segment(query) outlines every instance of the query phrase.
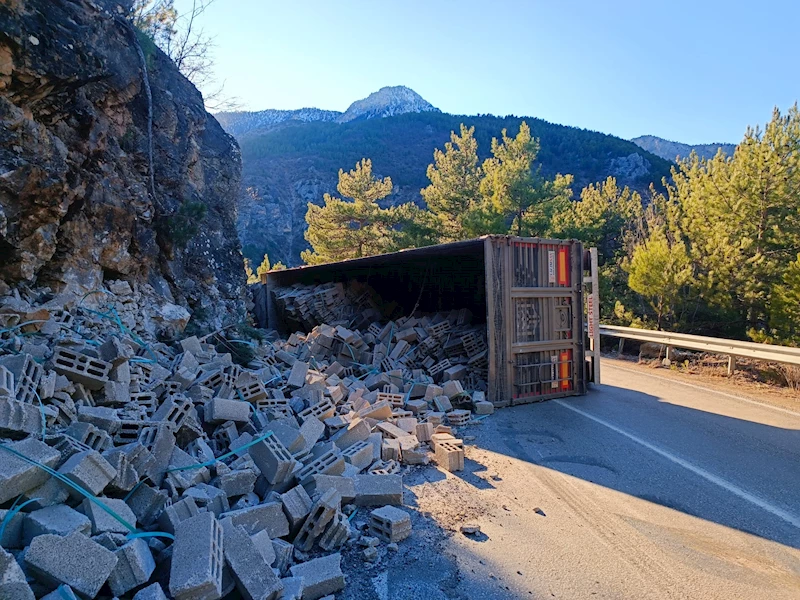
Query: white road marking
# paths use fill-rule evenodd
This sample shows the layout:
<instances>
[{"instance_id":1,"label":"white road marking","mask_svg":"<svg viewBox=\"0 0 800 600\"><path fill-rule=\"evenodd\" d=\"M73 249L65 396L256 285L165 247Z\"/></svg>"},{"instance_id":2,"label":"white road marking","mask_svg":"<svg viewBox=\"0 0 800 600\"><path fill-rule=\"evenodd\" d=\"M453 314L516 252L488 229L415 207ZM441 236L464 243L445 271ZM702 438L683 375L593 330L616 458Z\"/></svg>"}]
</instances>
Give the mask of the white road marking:
<instances>
[{"instance_id":1,"label":"white road marking","mask_svg":"<svg viewBox=\"0 0 800 600\"><path fill-rule=\"evenodd\" d=\"M612 364L604 363L603 366L612 368L626 372L640 375L651 378L659 379L667 382L674 383L696 389L716 394L765 408L774 410L800 417L800 412L798 412L764 403L744 397L717 390L712 388L703 387L698 385L681 381L674 379L648 373L633 369L629 369Z\"/></svg>"},{"instance_id":2,"label":"white road marking","mask_svg":"<svg viewBox=\"0 0 800 600\"><path fill-rule=\"evenodd\" d=\"M742 499L766 511L800 529L800 517L773 505L749 492L722 478L709 472L702 468L683 459L620 428L613 424L560 400L551 401L600 424L667 459L672 462L690 471L712 483L728 491Z\"/></svg>"}]
</instances>

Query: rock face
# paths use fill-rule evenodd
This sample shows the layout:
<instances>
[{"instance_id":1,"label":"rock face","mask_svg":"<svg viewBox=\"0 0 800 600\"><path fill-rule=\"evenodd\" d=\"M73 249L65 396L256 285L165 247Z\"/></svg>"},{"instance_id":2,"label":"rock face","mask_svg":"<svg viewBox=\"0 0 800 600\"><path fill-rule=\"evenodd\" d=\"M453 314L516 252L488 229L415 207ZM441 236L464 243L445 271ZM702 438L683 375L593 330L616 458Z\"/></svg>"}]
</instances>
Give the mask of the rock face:
<instances>
[{"instance_id":1,"label":"rock face","mask_svg":"<svg viewBox=\"0 0 800 600\"><path fill-rule=\"evenodd\" d=\"M338 122L346 122L355 120L386 117L409 113L415 113L432 111L441 112L411 89L404 86L392 86L382 88L363 99L353 102L344 114L339 117Z\"/></svg>"},{"instance_id":2,"label":"rock face","mask_svg":"<svg viewBox=\"0 0 800 600\"><path fill-rule=\"evenodd\" d=\"M200 93L151 42L126 22L131 0L14 0L0 4L0 265L0 286L24 283L50 286L54 291L82 293L101 287L104 280L125 280L137 286L149 286L166 301L190 309L198 322L213 325L244 308L242 258L235 226L241 167L238 145L205 110Z\"/></svg>"},{"instance_id":3,"label":"rock face","mask_svg":"<svg viewBox=\"0 0 800 600\"><path fill-rule=\"evenodd\" d=\"M666 160L675 161L676 157L681 159L686 158L690 155L692 151L696 152L700 158L712 158L721 149L726 155L731 156L735 149L736 145L725 143L691 145L678 142L675 142L651 135L646 135L631 139L631 141L643 149Z\"/></svg>"}]
</instances>

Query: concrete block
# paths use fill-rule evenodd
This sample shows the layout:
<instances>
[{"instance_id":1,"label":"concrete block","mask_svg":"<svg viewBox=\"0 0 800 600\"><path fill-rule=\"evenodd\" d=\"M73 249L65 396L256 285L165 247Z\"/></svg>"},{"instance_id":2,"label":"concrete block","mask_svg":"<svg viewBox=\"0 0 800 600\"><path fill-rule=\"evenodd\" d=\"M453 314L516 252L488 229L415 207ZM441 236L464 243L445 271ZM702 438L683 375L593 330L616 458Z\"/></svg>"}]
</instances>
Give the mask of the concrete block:
<instances>
[{"instance_id":1,"label":"concrete block","mask_svg":"<svg viewBox=\"0 0 800 600\"><path fill-rule=\"evenodd\" d=\"M276 556L274 547L271 539L266 531L262 530L250 536L254 545L264 559L267 565L270 566L275 562Z\"/></svg>"},{"instance_id":2,"label":"concrete block","mask_svg":"<svg viewBox=\"0 0 800 600\"><path fill-rule=\"evenodd\" d=\"M140 485L126 498L125 502L131 509L135 515L138 522L145 526L149 526L158 518L164 507L169 497L167 491L154 488L148 485Z\"/></svg>"},{"instance_id":3,"label":"concrete block","mask_svg":"<svg viewBox=\"0 0 800 600\"><path fill-rule=\"evenodd\" d=\"M273 435L255 444L248 449L248 452L253 461L264 476L271 484L279 484L284 482L291 477L294 470L297 464L283 444Z\"/></svg>"},{"instance_id":4,"label":"concrete block","mask_svg":"<svg viewBox=\"0 0 800 600\"><path fill-rule=\"evenodd\" d=\"M301 450L305 447L305 440L296 426L291 426L284 420L269 423L269 427L273 432L273 436L280 441L292 455Z\"/></svg>"},{"instance_id":5,"label":"concrete block","mask_svg":"<svg viewBox=\"0 0 800 600\"><path fill-rule=\"evenodd\" d=\"M435 459L438 465L450 472L459 471L464 469L464 448L447 441L435 444Z\"/></svg>"},{"instance_id":6,"label":"concrete block","mask_svg":"<svg viewBox=\"0 0 800 600\"><path fill-rule=\"evenodd\" d=\"M0 364L0 397L8 397L15 398L15 382L13 373L4 366Z\"/></svg>"},{"instance_id":7,"label":"concrete block","mask_svg":"<svg viewBox=\"0 0 800 600\"><path fill-rule=\"evenodd\" d=\"M318 544L324 550L329 552L333 550L341 548L349 538L351 533L350 526L348 519L341 511L337 511L332 520L323 534L319 539Z\"/></svg>"},{"instance_id":8,"label":"concrete block","mask_svg":"<svg viewBox=\"0 0 800 600\"><path fill-rule=\"evenodd\" d=\"M0 548L0 598L7 600L35 600L35 596L27 582L24 572L13 556L2 548Z\"/></svg>"},{"instance_id":9,"label":"concrete block","mask_svg":"<svg viewBox=\"0 0 800 600\"><path fill-rule=\"evenodd\" d=\"M192 497L186 497L164 508L158 519L159 527L166 532L174 534L175 530L179 523L198 515L200 511Z\"/></svg>"},{"instance_id":10,"label":"concrete block","mask_svg":"<svg viewBox=\"0 0 800 600\"><path fill-rule=\"evenodd\" d=\"M130 492L139 481L139 476L137 471L129 462L128 454L118 448L114 448L104 452L103 456L112 466L116 470L117 474L108 485L107 490L118 493L123 493Z\"/></svg>"},{"instance_id":11,"label":"concrete block","mask_svg":"<svg viewBox=\"0 0 800 600\"><path fill-rule=\"evenodd\" d=\"M18 512L9 517L10 510L6 509L0 509L0 523L5 523L5 527L0 538L0 547L8 549L16 549L24 547L23 540L23 527L24 521L27 515Z\"/></svg>"},{"instance_id":12,"label":"concrete block","mask_svg":"<svg viewBox=\"0 0 800 600\"><path fill-rule=\"evenodd\" d=\"M45 483L51 476L36 466L4 450L0 450L0 504L4 503L13 498ZM51 468L56 466L61 456L59 452L44 443L32 438L28 438L21 441L2 445Z\"/></svg>"},{"instance_id":13,"label":"concrete block","mask_svg":"<svg viewBox=\"0 0 800 600\"><path fill-rule=\"evenodd\" d=\"M331 522L341 505L341 498L335 489L330 489L322 494L319 498L313 505L303 525L295 538L294 543L295 547L303 551L310 551L316 541L324 532L329 523Z\"/></svg>"},{"instance_id":14,"label":"concrete block","mask_svg":"<svg viewBox=\"0 0 800 600\"><path fill-rule=\"evenodd\" d=\"M464 391L460 381L455 380L445 381L442 387L442 394L446 396L451 400L457 396L461 395Z\"/></svg>"},{"instance_id":15,"label":"concrete block","mask_svg":"<svg viewBox=\"0 0 800 600\"><path fill-rule=\"evenodd\" d=\"M159 583L155 583L140 590L133 596L133 600L168 600L163 590L163 589Z\"/></svg>"},{"instance_id":16,"label":"concrete block","mask_svg":"<svg viewBox=\"0 0 800 600\"><path fill-rule=\"evenodd\" d=\"M42 430L42 418L41 413L38 407L31 404L18 401L12 397L0 397L0 436L15 439L20 439L32 435L40 434Z\"/></svg>"},{"instance_id":17,"label":"concrete block","mask_svg":"<svg viewBox=\"0 0 800 600\"><path fill-rule=\"evenodd\" d=\"M90 538L94 541L113 552L128 542L128 540L125 534L105 532Z\"/></svg>"},{"instance_id":18,"label":"concrete block","mask_svg":"<svg viewBox=\"0 0 800 600\"><path fill-rule=\"evenodd\" d=\"M324 434L325 430L325 427L322 421L318 418L312 418L310 417L305 419L299 429L300 434L304 442L303 449L310 450Z\"/></svg>"},{"instance_id":19,"label":"concrete block","mask_svg":"<svg viewBox=\"0 0 800 600\"><path fill-rule=\"evenodd\" d=\"M392 408L390 404L384 401L385 402L377 402L358 411L358 416L365 419L367 418L379 421L390 419L392 415Z\"/></svg>"},{"instance_id":20,"label":"concrete block","mask_svg":"<svg viewBox=\"0 0 800 600\"><path fill-rule=\"evenodd\" d=\"M86 516L63 504L59 504L33 511L25 516L23 527L23 545L27 547L36 536L47 534L66 536L73 532L89 536L91 529L91 522Z\"/></svg>"},{"instance_id":21,"label":"concrete block","mask_svg":"<svg viewBox=\"0 0 800 600\"><path fill-rule=\"evenodd\" d=\"M323 493L330 489L334 489L340 494L342 504L349 504L355 499L355 484L353 479L341 476L317 474L314 477L315 488L314 486L314 493L319 494Z\"/></svg>"},{"instance_id":22,"label":"concrete block","mask_svg":"<svg viewBox=\"0 0 800 600\"><path fill-rule=\"evenodd\" d=\"M415 400L410 400L406 402L405 407L408 410L413 414L418 415L427 411L428 409L428 402L423 399L417 399Z\"/></svg>"},{"instance_id":23,"label":"concrete block","mask_svg":"<svg viewBox=\"0 0 800 600\"><path fill-rule=\"evenodd\" d=\"M131 401L130 384L113 381L107 381L104 385L104 396L102 401L98 401L98 404L121 407Z\"/></svg>"},{"instance_id":24,"label":"concrete block","mask_svg":"<svg viewBox=\"0 0 800 600\"><path fill-rule=\"evenodd\" d=\"M273 539L272 543L276 558L272 564L280 573L284 573L291 563L294 551L294 546L285 540L277 539Z\"/></svg>"},{"instance_id":25,"label":"concrete block","mask_svg":"<svg viewBox=\"0 0 800 600\"><path fill-rule=\"evenodd\" d=\"M87 598L95 598L117 564L117 558L114 553L80 533L74 532L65 537L48 534L38 536L34 538L25 554L25 562L33 574L44 583L54 587L61 584L69 585L77 594Z\"/></svg>"},{"instance_id":26,"label":"concrete block","mask_svg":"<svg viewBox=\"0 0 800 600\"><path fill-rule=\"evenodd\" d=\"M433 424L429 423L418 423L415 429L415 434L417 438L420 442L429 442L434 432L434 428Z\"/></svg>"},{"instance_id":27,"label":"concrete block","mask_svg":"<svg viewBox=\"0 0 800 600\"><path fill-rule=\"evenodd\" d=\"M102 453L113 446L113 442L111 437L106 431L86 422L73 422L64 431L65 434L84 444L89 448Z\"/></svg>"},{"instance_id":28,"label":"concrete block","mask_svg":"<svg viewBox=\"0 0 800 600\"><path fill-rule=\"evenodd\" d=\"M387 543L394 543L399 542L405 539L411 534L412 526L410 515L405 511L393 506L386 506L373 510L370 514L369 528L370 534L378 538Z\"/></svg>"},{"instance_id":29,"label":"concrete block","mask_svg":"<svg viewBox=\"0 0 800 600\"><path fill-rule=\"evenodd\" d=\"M284 512L289 522L290 528L292 532L297 532L309 513L313 504L312 500L306 491L302 486L298 485L280 496Z\"/></svg>"},{"instance_id":30,"label":"concrete block","mask_svg":"<svg viewBox=\"0 0 800 600\"><path fill-rule=\"evenodd\" d=\"M370 427L367 421L357 417L347 425L348 426L335 434L332 438L337 447L343 450L351 446L356 443L367 439L371 431Z\"/></svg>"},{"instance_id":31,"label":"concrete block","mask_svg":"<svg viewBox=\"0 0 800 600\"><path fill-rule=\"evenodd\" d=\"M97 452L92 450L77 453L70 457L57 471L80 486L96 495L100 494L103 490L116 475L116 469ZM71 496L82 499L85 497L70 488L69 492Z\"/></svg>"},{"instance_id":32,"label":"concrete block","mask_svg":"<svg viewBox=\"0 0 800 600\"><path fill-rule=\"evenodd\" d=\"M429 402L432 402L434 398L443 394L443 387L433 384L429 384L426 389L424 399Z\"/></svg>"},{"instance_id":33,"label":"concrete block","mask_svg":"<svg viewBox=\"0 0 800 600\"><path fill-rule=\"evenodd\" d=\"M177 600L218 600L222 595L222 572L224 563L223 546L223 534L221 526L212 513L205 512L177 524L175 535L175 541L172 546L172 557L169 584L170 594Z\"/></svg>"},{"instance_id":34,"label":"concrete block","mask_svg":"<svg viewBox=\"0 0 800 600\"><path fill-rule=\"evenodd\" d=\"M88 517L91 522L92 528L92 535L96 535L104 532L113 532L127 534L130 530L95 503L85 498L82 504L82 511ZM136 517L134 513L126 503L122 499L102 498L98 498L98 501L102 503L116 513L131 525L136 526Z\"/></svg>"},{"instance_id":35,"label":"concrete block","mask_svg":"<svg viewBox=\"0 0 800 600\"><path fill-rule=\"evenodd\" d=\"M337 553L314 559L292 567L290 571L293 577L302 577L304 582L303 600L318 600L329 594L334 594L344 588L345 584L344 576L341 570L341 554Z\"/></svg>"},{"instance_id":36,"label":"concrete block","mask_svg":"<svg viewBox=\"0 0 800 600\"><path fill-rule=\"evenodd\" d=\"M42 597L41 600L78 600L78 598L70 587L65 585L59 585L54 591Z\"/></svg>"},{"instance_id":37,"label":"concrete block","mask_svg":"<svg viewBox=\"0 0 800 600\"><path fill-rule=\"evenodd\" d=\"M309 368L309 364L301 361L296 361L292 366L289 376L287 380L287 385L292 388L299 388L303 387Z\"/></svg>"},{"instance_id":38,"label":"concrete block","mask_svg":"<svg viewBox=\"0 0 800 600\"><path fill-rule=\"evenodd\" d=\"M373 445L366 441L359 441L343 450L342 455L346 462L357 468L359 471L369 466L373 461Z\"/></svg>"},{"instance_id":39,"label":"concrete block","mask_svg":"<svg viewBox=\"0 0 800 600\"><path fill-rule=\"evenodd\" d=\"M376 475L364 474L355 476L355 487L356 497L354 503L358 506L402 505L403 487L402 480L402 476L398 474L388 475Z\"/></svg>"},{"instance_id":40,"label":"concrete block","mask_svg":"<svg viewBox=\"0 0 800 600\"><path fill-rule=\"evenodd\" d=\"M494 413L494 406L491 402L485 401L473 401L474 411L476 415L486 415Z\"/></svg>"},{"instance_id":41,"label":"concrete block","mask_svg":"<svg viewBox=\"0 0 800 600\"><path fill-rule=\"evenodd\" d=\"M78 406L78 421L90 423L112 435L116 432L120 425L119 413L116 409L109 407L82 406Z\"/></svg>"},{"instance_id":42,"label":"concrete block","mask_svg":"<svg viewBox=\"0 0 800 600\"><path fill-rule=\"evenodd\" d=\"M223 519L222 524L224 539L223 545L225 560L236 580L236 587L246 600L273 600L279 596L283 589L283 584L267 563L249 535L243 527L234 525L230 519Z\"/></svg>"},{"instance_id":43,"label":"concrete block","mask_svg":"<svg viewBox=\"0 0 800 600\"><path fill-rule=\"evenodd\" d=\"M155 569L155 562L147 543L142 537L128 542L114 552L118 562L108 578L109 587L115 596L121 596L131 590L147 582Z\"/></svg>"},{"instance_id":44,"label":"concrete block","mask_svg":"<svg viewBox=\"0 0 800 600\"><path fill-rule=\"evenodd\" d=\"M246 423L250 421L251 405L246 402L221 398L215 398L205 405L205 421L212 424L219 424L228 421L232 421L236 423Z\"/></svg>"},{"instance_id":45,"label":"concrete block","mask_svg":"<svg viewBox=\"0 0 800 600\"><path fill-rule=\"evenodd\" d=\"M453 408L449 398L445 395L441 395L433 398L433 403L437 411L443 412L447 412L453 410Z\"/></svg>"},{"instance_id":46,"label":"concrete block","mask_svg":"<svg viewBox=\"0 0 800 600\"><path fill-rule=\"evenodd\" d=\"M226 512L222 514L222 518L231 518L234 525L242 525L250 535L265 529L272 539L289 535L289 524L280 502L271 502L246 508Z\"/></svg>"},{"instance_id":47,"label":"concrete block","mask_svg":"<svg viewBox=\"0 0 800 600\"><path fill-rule=\"evenodd\" d=\"M60 346L55 351L51 360L53 368L56 372L65 376L71 381L80 383L90 390L101 390L107 381L112 365L108 362L79 353L74 352Z\"/></svg>"},{"instance_id":48,"label":"concrete block","mask_svg":"<svg viewBox=\"0 0 800 600\"><path fill-rule=\"evenodd\" d=\"M202 509L208 510L219 517L222 513L226 512L230 509L228 498L222 490L214 486L206 484L198 484L184 491L184 496L193 498L198 506Z\"/></svg>"},{"instance_id":49,"label":"concrete block","mask_svg":"<svg viewBox=\"0 0 800 600\"><path fill-rule=\"evenodd\" d=\"M297 472L296 477L302 485L307 485L313 482L313 476L318 474L339 475L343 472L345 463L339 451L335 448L331 448L309 463Z\"/></svg>"},{"instance_id":50,"label":"concrete block","mask_svg":"<svg viewBox=\"0 0 800 600\"><path fill-rule=\"evenodd\" d=\"M303 422L310 419L316 419L321 422L335 415L336 408L332 400L328 398L323 398L318 402L299 412L296 416Z\"/></svg>"},{"instance_id":51,"label":"concrete block","mask_svg":"<svg viewBox=\"0 0 800 600\"><path fill-rule=\"evenodd\" d=\"M280 600L302 600L304 586L302 577L287 577L280 579L284 587L283 594Z\"/></svg>"},{"instance_id":52,"label":"concrete block","mask_svg":"<svg viewBox=\"0 0 800 600\"><path fill-rule=\"evenodd\" d=\"M459 427L467 425L471 418L471 412L467 410L452 410L446 414L448 422L451 426Z\"/></svg>"},{"instance_id":53,"label":"concrete block","mask_svg":"<svg viewBox=\"0 0 800 600\"><path fill-rule=\"evenodd\" d=\"M214 481L214 485L222 490L230 498L245 495L253 491L256 480L258 476L257 472L252 469L237 469L218 476Z\"/></svg>"}]
</instances>

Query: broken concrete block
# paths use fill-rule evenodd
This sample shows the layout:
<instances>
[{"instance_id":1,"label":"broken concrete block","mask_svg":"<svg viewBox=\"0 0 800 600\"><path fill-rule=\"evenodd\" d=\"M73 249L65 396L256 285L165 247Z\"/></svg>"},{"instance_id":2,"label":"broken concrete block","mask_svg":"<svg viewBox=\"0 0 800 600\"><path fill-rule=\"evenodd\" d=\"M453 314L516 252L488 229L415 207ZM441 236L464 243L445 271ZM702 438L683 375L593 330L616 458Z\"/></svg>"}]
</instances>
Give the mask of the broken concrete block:
<instances>
[{"instance_id":1,"label":"broken concrete block","mask_svg":"<svg viewBox=\"0 0 800 600\"><path fill-rule=\"evenodd\" d=\"M222 490L230 498L245 495L253 491L256 480L258 476L257 472L252 469L238 469L218 476L214 481L214 485Z\"/></svg>"},{"instance_id":2,"label":"broken concrete block","mask_svg":"<svg viewBox=\"0 0 800 600\"><path fill-rule=\"evenodd\" d=\"M300 427L299 432L304 441L304 447L307 451L314 446L323 435L325 431L325 427L322 421L317 418L309 417L305 419Z\"/></svg>"},{"instance_id":3,"label":"broken concrete block","mask_svg":"<svg viewBox=\"0 0 800 600\"><path fill-rule=\"evenodd\" d=\"M280 600L302 600L304 586L302 577L288 577L280 579L284 587L283 594Z\"/></svg>"},{"instance_id":4,"label":"broken concrete block","mask_svg":"<svg viewBox=\"0 0 800 600\"><path fill-rule=\"evenodd\" d=\"M379 421L387 420L392 417L392 408L390 404L384 401L385 402L378 402L373 405L368 406L358 411L358 416L365 419L369 418Z\"/></svg>"},{"instance_id":5,"label":"broken concrete block","mask_svg":"<svg viewBox=\"0 0 800 600\"><path fill-rule=\"evenodd\" d=\"M50 475L36 466L4 450L0 450L0 504L43 484L49 479ZM12 449L32 460L52 468L56 466L61 457L60 452L31 437L21 441L2 445L4 447Z\"/></svg>"},{"instance_id":6,"label":"broken concrete block","mask_svg":"<svg viewBox=\"0 0 800 600\"><path fill-rule=\"evenodd\" d=\"M310 511L313 503L310 497L306 491L302 486L298 485L280 496L284 512L289 522L291 531L297 532L306 518Z\"/></svg>"},{"instance_id":7,"label":"broken concrete block","mask_svg":"<svg viewBox=\"0 0 800 600\"><path fill-rule=\"evenodd\" d=\"M207 484L198 484L184 491L184 496L193 498L198 506L202 509L208 510L218 517L223 513L228 511L230 507L228 499L224 492L220 489Z\"/></svg>"},{"instance_id":8,"label":"broken concrete block","mask_svg":"<svg viewBox=\"0 0 800 600\"><path fill-rule=\"evenodd\" d=\"M292 366L290 374L287 380L287 385L292 388L299 388L303 387L309 368L308 363L297 361Z\"/></svg>"},{"instance_id":9,"label":"broken concrete block","mask_svg":"<svg viewBox=\"0 0 800 600\"><path fill-rule=\"evenodd\" d=\"M0 523L5 523L5 527L0 538L0 547L8 549L15 549L24 547L23 540L23 524L27 515L18 512L11 516L9 514L11 510L5 509L0 509Z\"/></svg>"},{"instance_id":10,"label":"broken concrete block","mask_svg":"<svg viewBox=\"0 0 800 600\"><path fill-rule=\"evenodd\" d=\"M131 590L147 582L155 569L155 562L147 543L142 537L128 542L114 552L118 562L108 578L109 587L115 596L121 596Z\"/></svg>"},{"instance_id":11,"label":"broken concrete block","mask_svg":"<svg viewBox=\"0 0 800 600\"><path fill-rule=\"evenodd\" d=\"M402 476L398 474L388 475L377 475L366 474L355 476L355 487L356 497L354 503L358 506L401 505L403 492Z\"/></svg>"},{"instance_id":12,"label":"broken concrete block","mask_svg":"<svg viewBox=\"0 0 800 600\"><path fill-rule=\"evenodd\" d=\"M205 512L177 524L173 546L169 585L170 594L177 600L218 600L222 595L222 573L224 561L223 550L223 533L220 525L212 513Z\"/></svg>"},{"instance_id":13,"label":"broken concrete block","mask_svg":"<svg viewBox=\"0 0 800 600\"><path fill-rule=\"evenodd\" d=\"M316 541L324 532L326 528L340 508L341 504L341 498L335 489L330 489L323 493L313 505L303 525L295 538L294 543L295 547L303 551L310 551Z\"/></svg>"},{"instance_id":14,"label":"broken concrete block","mask_svg":"<svg viewBox=\"0 0 800 600\"><path fill-rule=\"evenodd\" d=\"M433 403L437 411L442 412L447 412L453 410L453 408L449 398L445 395L441 395L433 398Z\"/></svg>"},{"instance_id":15,"label":"broken concrete block","mask_svg":"<svg viewBox=\"0 0 800 600\"><path fill-rule=\"evenodd\" d=\"M104 532L111 532L127 534L130 530L118 520L89 499L85 499L82 504L82 511L88 517L91 522L92 535L97 535ZM98 498L97 501L105 505L132 526L136 527L136 516L127 504L122 499L102 498Z\"/></svg>"},{"instance_id":16,"label":"broken concrete block","mask_svg":"<svg viewBox=\"0 0 800 600\"><path fill-rule=\"evenodd\" d=\"M236 423L246 423L250 421L251 405L246 402L221 398L215 398L205 405L205 421L212 424L219 424L228 421L232 421Z\"/></svg>"},{"instance_id":17,"label":"broken concrete block","mask_svg":"<svg viewBox=\"0 0 800 600\"><path fill-rule=\"evenodd\" d=\"M399 542L407 538L411 534L412 526L410 515L406 512L398 508L391 506L386 506L373 510L370 514L369 528L370 534L378 538L387 543L392 543Z\"/></svg>"},{"instance_id":18,"label":"broken concrete block","mask_svg":"<svg viewBox=\"0 0 800 600\"><path fill-rule=\"evenodd\" d=\"M52 534L62 536L66 536L73 532L89 535L91 528L90 520L86 516L63 504L59 504L31 512L25 516L23 528L23 545L27 547L36 536L47 534Z\"/></svg>"},{"instance_id":19,"label":"broken concrete block","mask_svg":"<svg viewBox=\"0 0 800 600\"><path fill-rule=\"evenodd\" d=\"M159 527L163 530L169 533L174 533L178 524L197 515L200 512L197 505L192 497L186 497L177 502L165 507L158 519Z\"/></svg>"},{"instance_id":20,"label":"broken concrete block","mask_svg":"<svg viewBox=\"0 0 800 600\"><path fill-rule=\"evenodd\" d=\"M272 565L276 558L275 550L271 540L268 534L269 533L264 530L250 536L256 548L264 559L267 565Z\"/></svg>"},{"instance_id":21,"label":"broken concrete block","mask_svg":"<svg viewBox=\"0 0 800 600\"><path fill-rule=\"evenodd\" d=\"M314 559L298 565L293 566L290 570L293 577L302 577L304 585L303 600L318 600L329 594L333 594L343 589L345 585L344 575L341 570L341 554L337 553Z\"/></svg>"},{"instance_id":22,"label":"broken concrete block","mask_svg":"<svg viewBox=\"0 0 800 600\"><path fill-rule=\"evenodd\" d=\"M70 587L62 584L57 587L54 591L42 597L41 600L78 600L78 598Z\"/></svg>"},{"instance_id":23,"label":"broken concrete block","mask_svg":"<svg viewBox=\"0 0 800 600\"><path fill-rule=\"evenodd\" d=\"M272 543L276 558L272 565L281 573L285 572L291 562L294 551L294 546L285 540L277 539L273 539Z\"/></svg>"},{"instance_id":24,"label":"broken concrete block","mask_svg":"<svg viewBox=\"0 0 800 600\"><path fill-rule=\"evenodd\" d=\"M338 432L332 438L337 447L343 450L351 446L356 443L367 439L371 431L370 427L367 421L360 418L356 418L347 425L347 427Z\"/></svg>"},{"instance_id":25,"label":"broken concrete block","mask_svg":"<svg viewBox=\"0 0 800 600\"><path fill-rule=\"evenodd\" d=\"M60 346L55 351L52 359L53 369L58 373L66 376L71 381L79 383L90 390L102 390L107 381L112 365L108 362L69 350Z\"/></svg>"},{"instance_id":26,"label":"broken concrete block","mask_svg":"<svg viewBox=\"0 0 800 600\"><path fill-rule=\"evenodd\" d=\"M13 556L2 548L0 548L0 598L11 600L35 600L35 596L27 582L24 572Z\"/></svg>"},{"instance_id":27,"label":"broken concrete block","mask_svg":"<svg viewBox=\"0 0 800 600\"><path fill-rule=\"evenodd\" d=\"M114 553L80 533L74 532L65 537L49 534L41 535L34 538L25 554L25 562L34 574L43 582L52 586L63 584L70 586L75 592L85 597L93 598L97 595L116 565L117 559Z\"/></svg>"},{"instance_id":28,"label":"broken concrete block","mask_svg":"<svg viewBox=\"0 0 800 600\"><path fill-rule=\"evenodd\" d=\"M131 509L135 515L138 522L145 526L152 524L158 518L166 503L169 497L168 492L164 490L157 489L148 485L139 485L126 497L125 502Z\"/></svg>"},{"instance_id":29,"label":"broken concrete block","mask_svg":"<svg viewBox=\"0 0 800 600\"><path fill-rule=\"evenodd\" d=\"M113 466L104 459L100 453L92 450L77 453L70 457L57 471L72 481L95 495L100 494L106 486L116 475L116 471ZM71 496L81 499L85 496L70 488L69 492Z\"/></svg>"},{"instance_id":30,"label":"broken concrete block","mask_svg":"<svg viewBox=\"0 0 800 600\"><path fill-rule=\"evenodd\" d=\"M280 580L271 569L261 553L256 547L253 541L243 527L234 525L230 519L223 519L222 524L224 540L223 546L225 559L236 580L236 587L246 600L273 600L279 596L283 589L283 585Z\"/></svg>"},{"instance_id":31,"label":"broken concrete block","mask_svg":"<svg viewBox=\"0 0 800 600\"><path fill-rule=\"evenodd\" d=\"M248 450L249 454L258 468L267 480L272 484L277 484L282 483L291 477L293 471L297 464L288 451L278 439L273 435L251 446Z\"/></svg>"},{"instance_id":32,"label":"broken concrete block","mask_svg":"<svg viewBox=\"0 0 800 600\"><path fill-rule=\"evenodd\" d=\"M18 401L12 397L0 397L0 436L15 439L20 439L32 435L41 433L43 425L42 416L40 409L31 404Z\"/></svg>"},{"instance_id":33,"label":"broken concrete block","mask_svg":"<svg viewBox=\"0 0 800 600\"><path fill-rule=\"evenodd\" d=\"M323 493L330 489L335 489L340 495L342 503L347 504L352 502L355 497L355 484L353 479L340 476L318 474L313 477L315 485L314 490L315 494Z\"/></svg>"},{"instance_id":34,"label":"broken concrete block","mask_svg":"<svg viewBox=\"0 0 800 600\"><path fill-rule=\"evenodd\" d=\"M6 397L15 398L15 385L13 373L4 366L0 364L0 397Z\"/></svg>"},{"instance_id":35,"label":"broken concrete block","mask_svg":"<svg viewBox=\"0 0 800 600\"><path fill-rule=\"evenodd\" d=\"M460 381L456 380L445 381L442 387L442 394L448 398L448 399L453 400L457 396L462 395L464 391Z\"/></svg>"},{"instance_id":36,"label":"broken concrete block","mask_svg":"<svg viewBox=\"0 0 800 600\"><path fill-rule=\"evenodd\" d=\"M444 441L439 443L435 444L435 459L437 464L448 471L452 472L464 469L464 448L448 441Z\"/></svg>"},{"instance_id":37,"label":"broken concrete block","mask_svg":"<svg viewBox=\"0 0 800 600\"><path fill-rule=\"evenodd\" d=\"M328 552L342 547L349 538L351 532L348 518L342 512L337 511L328 527L318 541L319 547Z\"/></svg>"},{"instance_id":38,"label":"broken concrete block","mask_svg":"<svg viewBox=\"0 0 800 600\"><path fill-rule=\"evenodd\" d=\"M251 536L261 530L266 530L272 539L289 535L289 524L280 502L271 502L242 509L230 511L222 514L221 518L231 518L234 525L242 525Z\"/></svg>"}]
</instances>

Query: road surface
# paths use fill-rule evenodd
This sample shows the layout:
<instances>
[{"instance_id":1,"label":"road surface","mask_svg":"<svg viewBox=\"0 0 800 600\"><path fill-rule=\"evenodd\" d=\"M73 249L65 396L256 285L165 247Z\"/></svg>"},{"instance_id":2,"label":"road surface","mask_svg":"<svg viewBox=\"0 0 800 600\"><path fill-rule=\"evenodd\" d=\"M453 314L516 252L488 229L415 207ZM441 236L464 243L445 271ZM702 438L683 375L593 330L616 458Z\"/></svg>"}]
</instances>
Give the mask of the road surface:
<instances>
[{"instance_id":1,"label":"road surface","mask_svg":"<svg viewBox=\"0 0 800 600\"><path fill-rule=\"evenodd\" d=\"M361 574L353 587L354 597L399 600L409 598L630 598L800 599L800 414L619 367L605 361L602 384L586 396L504 409L464 432L468 445L465 472L449 474L432 467L413 471L406 477L407 503L416 508L414 537ZM481 524L482 534L470 538L457 532L459 525L469 520Z\"/></svg>"}]
</instances>

